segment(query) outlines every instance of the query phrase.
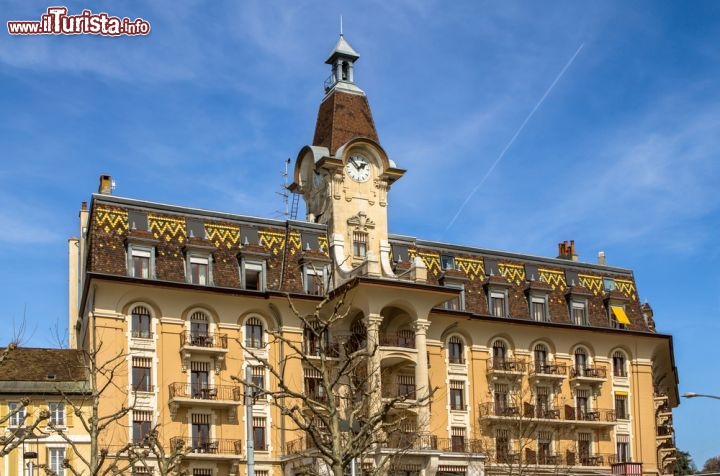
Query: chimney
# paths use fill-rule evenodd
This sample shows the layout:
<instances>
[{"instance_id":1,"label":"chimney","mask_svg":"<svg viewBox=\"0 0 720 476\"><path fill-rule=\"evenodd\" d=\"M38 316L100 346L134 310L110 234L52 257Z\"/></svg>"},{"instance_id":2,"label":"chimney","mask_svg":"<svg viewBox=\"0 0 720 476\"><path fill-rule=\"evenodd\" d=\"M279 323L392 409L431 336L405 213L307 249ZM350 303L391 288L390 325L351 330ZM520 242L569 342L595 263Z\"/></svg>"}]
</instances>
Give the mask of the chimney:
<instances>
[{"instance_id":1,"label":"chimney","mask_svg":"<svg viewBox=\"0 0 720 476\"><path fill-rule=\"evenodd\" d=\"M110 195L112 192L112 179L110 175L101 175L100 178L98 193Z\"/></svg>"},{"instance_id":2,"label":"chimney","mask_svg":"<svg viewBox=\"0 0 720 476\"><path fill-rule=\"evenodd\" d=\"M599 251L598 254L598 264L601 265L605 266L606 264L606 259L605 252L603 251Z\"/></svg>"},{"instance_id":3,"label":"chimney","mask_svg":"<svg viewBox=\"0 0 720 476\"><path fill-rule=\"evenodd\" d=\"M574 240L565 241L558 244L558 258L567 260L578 261L578 256L575 251L575 247Z\"/></svg>"}]
</instances>

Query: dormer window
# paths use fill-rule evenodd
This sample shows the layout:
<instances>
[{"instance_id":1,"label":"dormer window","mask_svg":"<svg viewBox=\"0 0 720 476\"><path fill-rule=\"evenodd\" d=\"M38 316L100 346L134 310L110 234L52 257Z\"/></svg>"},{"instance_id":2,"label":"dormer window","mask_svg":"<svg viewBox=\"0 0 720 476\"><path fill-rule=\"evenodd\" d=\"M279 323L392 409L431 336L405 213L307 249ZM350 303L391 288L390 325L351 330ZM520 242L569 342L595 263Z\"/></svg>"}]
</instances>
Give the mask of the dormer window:
<instances>
[{"instance_id":1,"label":"dormer window","mask_svg":"<svg viewBox=\"0 0 720 476\"><path fill-rule=\"evenodd\" d=\"M129 260L129 275L133 277L140 278L149 279L151 276L153 252L153 249L148 247L136 246L130 245Z\"/></svg>"},{"instance_id":2,"label":"dormer window","mask_svg":"<svg viewBox=\"0 0 720 476\"><path fill-rule=\"evenodd\" d=\"M244 290L264 291L266 287L265 268L265 262L253 261L247 261L243 259L241 262L241 284Z\"/></svg>"},{"instance_id":3,"label":"dormer window","mask_svg":"<svg viewBox=\"0 0 720 476\"><path fill-rule=\"evenodd\" d=\"M534 296L530 298L531 315L534 321L543 322L548 321L547 298L543 297Z\"/></svg>"},{"instance_id":4,"label":"dormer window","mask_svg":"<svg viewBox=\"0 0 720 476\"><path fill-rule=\"evenodd\" d=\"M507 293L504 291L491 291L489 295L489 310L492 315L496 317L508 317L507 306Z\"/></svg>"},{"instance_id":5,"label":"dormer window","mask_svg":"<svg viewBox=\"0 0 720 476\"><path fill-rule=\"evenodd\" d=\"M448 255L443 255L441 256L441 260L442 268L445 270L454 270L455 268L455 261L454 256Z\"/></svg>"},{"instance_id":6,"label":"dormer window","mask_svg":"<svg viewBox=\"0 0 720 476\"><path fill-rule=\"evenodd\" d=\"M210 263L211 261L210 256L201 256L194 254L189 254L187 261L187 275L189 283L199 285L211 285L211 272Z\"/></svg>"},{"instance_id":7,"label":"dormer window","mask_svg":"<svg viewBox=\"0 0 720 476\"><path fill-rule=\"evenodd\" d=\"M327 268L323 266L317 267L307 263L303 268L303 279L304 291L308 294L317 296L321 296L325 294L327 287Z\"/></svg>"}]
</instances>

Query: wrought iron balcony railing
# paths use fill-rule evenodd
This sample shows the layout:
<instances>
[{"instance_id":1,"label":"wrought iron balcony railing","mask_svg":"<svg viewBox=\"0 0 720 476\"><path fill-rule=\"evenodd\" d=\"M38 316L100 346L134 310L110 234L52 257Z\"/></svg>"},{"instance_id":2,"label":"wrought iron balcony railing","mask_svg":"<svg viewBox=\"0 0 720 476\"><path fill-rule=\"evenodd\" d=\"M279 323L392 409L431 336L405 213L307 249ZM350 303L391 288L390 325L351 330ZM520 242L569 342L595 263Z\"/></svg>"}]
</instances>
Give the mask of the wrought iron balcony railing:
<instances>
[{"instance_id":1,"label":"wrought iron balcony railing","mask_svg":"<svg viewBox=\"0 0 720 476\"><path fill-rule=\"evenodd\" d=\"M170 441L173 448L189 448L189 455L195 454L224 455L243 455L243 444L242 440L220 439L194 437L173 437Z\"/></svg>"},{"instance_id":2,"label":"wrought iron balcony railing","mask_svg":"<svg viewBox=\"0 0 720 476\"><path fill-rule=\"evenodd\" d=\"M227 349L228 345L228 338L227 334L214 333L208 332L184 331L186 332L181 333L181 347L190 346L214 349Z\"/></svg>"},{"instance_id":3,"label":"wrought iron balcony railing","mask_svg":"<svg viewBox=\"0 0 720 476\"><path fill-rule=\"evenodd\" d=\"M170 399L179 398L184 398L204 400L229 400L238 402L242 400L243 396L242 388L235 386L199 385L182 382L177 382L169 384L169 395Z\"/></svg>"},{"instance_id":4,"label":"wrought iron balcony railing","mask_svg":"<svg viewBox=\"0 0 720 476\"><path fill-rule=\"evenodd\" d=\"M607 371L606 367L597 365L591 365L582 367L574 366L571 371L571 378L576 378L583 379L581 378L598 379L605 379L607 376Z\"/></svg>"}]
</instances>

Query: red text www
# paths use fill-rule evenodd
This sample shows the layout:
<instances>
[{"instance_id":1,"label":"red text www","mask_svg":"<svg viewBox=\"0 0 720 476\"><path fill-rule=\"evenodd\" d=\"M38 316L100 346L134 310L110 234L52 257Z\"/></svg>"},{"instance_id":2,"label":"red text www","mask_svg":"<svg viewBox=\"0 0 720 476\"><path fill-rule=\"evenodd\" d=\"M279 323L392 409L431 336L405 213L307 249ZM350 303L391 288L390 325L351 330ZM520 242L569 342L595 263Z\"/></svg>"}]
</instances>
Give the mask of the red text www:
<instances>
[{"instance_id":1,"label":"red text www","mask_svg":"<svg viewBox=\"0 0 720 476\"><path fill-rule=\"evenodd\" d=\"M7 21L8 32L13 35L36 35L59 34L71 35L78 34L91 34L108 36L133 35L147 35L150 31L150 23L140 18L133 20L111 16L106 13L99 13L95 14L86 9L80 15L67 15L67 7L48 7L47 13L42 15L40 21Z\"/></svg>"}]
</instances>

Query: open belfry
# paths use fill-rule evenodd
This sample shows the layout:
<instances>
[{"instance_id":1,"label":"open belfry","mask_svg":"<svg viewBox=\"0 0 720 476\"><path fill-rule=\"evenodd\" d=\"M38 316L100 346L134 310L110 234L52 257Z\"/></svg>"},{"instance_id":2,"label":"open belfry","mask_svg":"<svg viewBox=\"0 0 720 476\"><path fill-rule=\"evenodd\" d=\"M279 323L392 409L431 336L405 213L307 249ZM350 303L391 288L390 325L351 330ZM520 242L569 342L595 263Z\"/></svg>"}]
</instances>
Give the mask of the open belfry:
<instances>
[{"instance_id":1,"label":"open belfry","mask_svg":"<svg viewBox=\"0 0 720 476\"><path fill-rule=\"evenodd\" d=\"M100 398L100 413L123 407L130 411L99 435L98 447L111 451L131 443L142 446L152 430L166 449L179 451L183 470L194 476L337 474L332 458L324 453L337 435L346 474L381 474L411 476L557 474L671 474L675 451L671 410L679 403L671 335L656 333L651 306L642 304L632 270L579 260L573 242L560 243L558 256L550 258L423 240L389 228L387 211L393 202L392 186L408 168L382 147L367 97L354 79L359 56L342 34L326 60L331 70L320 105L312 144L301 147L294 164L292 192L305 199L306 220L275 220L164 204L112 195L110 176L102 176L99 192L80 211L80 239L70 241L70 313L71 345L95 356L98 364L121 357L122 363L111 376L112 385ZM132 474L162 474L152 457L133 467Z\"/></svg>"}]
</instances>

